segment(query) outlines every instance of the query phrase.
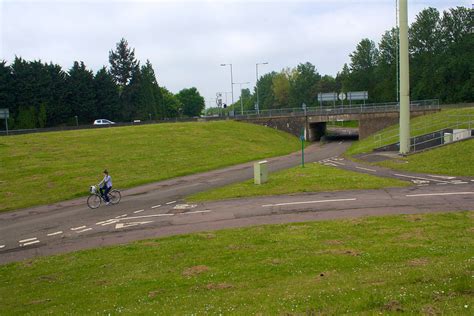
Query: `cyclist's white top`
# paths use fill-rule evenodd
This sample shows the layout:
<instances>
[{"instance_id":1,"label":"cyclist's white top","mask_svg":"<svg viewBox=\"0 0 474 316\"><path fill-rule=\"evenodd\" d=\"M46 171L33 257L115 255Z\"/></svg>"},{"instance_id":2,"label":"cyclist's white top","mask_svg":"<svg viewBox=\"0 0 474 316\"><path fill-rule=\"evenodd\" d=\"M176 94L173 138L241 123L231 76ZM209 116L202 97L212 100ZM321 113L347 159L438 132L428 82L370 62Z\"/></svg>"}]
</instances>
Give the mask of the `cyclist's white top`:
<instances>
[{"instance_id":1,"label":"cyclist's white top","mask_svg":"<svg viewBox=\"0 0 474 316\"><path fill-rule=\"evenodd\" d=\"M105 177L104 175L104 178L102 182L104 183L107 188L113 187L112 186L112 179L110 175L106 175Z\"/></svg>"}]
</instances>

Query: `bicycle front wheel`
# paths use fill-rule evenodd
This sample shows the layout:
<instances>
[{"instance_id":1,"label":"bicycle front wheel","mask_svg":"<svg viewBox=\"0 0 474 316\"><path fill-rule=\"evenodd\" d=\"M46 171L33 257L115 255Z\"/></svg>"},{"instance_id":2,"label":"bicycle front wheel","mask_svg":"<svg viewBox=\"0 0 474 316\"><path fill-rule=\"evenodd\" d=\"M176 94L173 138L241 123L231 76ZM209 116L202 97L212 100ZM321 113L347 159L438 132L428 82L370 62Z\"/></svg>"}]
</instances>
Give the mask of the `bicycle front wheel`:
<instances>
[{"instance_id":1,"label":"bicycle front wheel","mask_svg":"<svg viewBox=\"0 0 474 316\"><path fill-rule=\"evenodd\" d=\"M95 194L91 194L88 198L87 200L87 204L89 208L94 209L98 208L100 206L101 202L101 198L99 195Z\"/></svg>"},{"instance_id":2,"label":"bicycle front wheel","mask_svg":"<svg viewBox=\"0 0 474 316\"><path fill-rule=\"evenodd\" d=\"M121 195L120 191L116 190L111 190L108 195L110 202L110 203L114 205L119 203L121 199Z\"/></svg>"}]
</instances>

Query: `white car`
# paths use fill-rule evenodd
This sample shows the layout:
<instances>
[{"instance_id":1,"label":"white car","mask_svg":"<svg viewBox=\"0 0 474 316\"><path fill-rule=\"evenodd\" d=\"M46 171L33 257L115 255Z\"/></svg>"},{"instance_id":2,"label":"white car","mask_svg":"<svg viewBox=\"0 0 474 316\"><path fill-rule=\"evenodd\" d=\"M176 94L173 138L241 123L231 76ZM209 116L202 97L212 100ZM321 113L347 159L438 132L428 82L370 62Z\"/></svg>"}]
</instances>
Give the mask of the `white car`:
<instances>
[{"instance_id":1,"label":"white car","mask_svg":"<svg viewBox=\"0 0 474 316\"><path fill-rule=\"evenodd\" d=\"M98 119L94 121L93 125L112 125L116 123L106 119Z\"/></svg>"}]
</instances>

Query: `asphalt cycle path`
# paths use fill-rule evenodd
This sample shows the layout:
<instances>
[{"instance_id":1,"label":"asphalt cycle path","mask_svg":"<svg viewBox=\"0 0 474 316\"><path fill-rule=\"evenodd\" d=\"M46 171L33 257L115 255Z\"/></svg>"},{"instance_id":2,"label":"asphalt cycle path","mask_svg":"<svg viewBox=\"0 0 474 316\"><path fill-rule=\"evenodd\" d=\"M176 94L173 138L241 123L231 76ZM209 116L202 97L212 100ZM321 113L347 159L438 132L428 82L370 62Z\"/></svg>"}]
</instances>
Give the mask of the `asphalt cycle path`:
<instances>
[{"instance_id":1,"label":"asphalt cycle path","mask_svg":"<svg viewBox=\"0 0 474 316\"><path fill-rule=\"evenodd\" d=\"M87 197L0 214L0 263L23 259L43 254L43 248L53 248L46 254L83 248L75 246L69 249L67 245L69 240L97 233L95 226L105 227L112 226L117 230L126 228L116 224L99 223L105 219L128 217L133 214L136 218L147 209L161 212L169 206L191 194L233 183L244 181L253 177L253 161L235 166L198 174L163 181L128 189L122 191L122 201L117 206L102 206L95 210L90 210L86 204ZM324 145L314 144L305 148L305 159L308 163L317 161L342 154L350 146L350 142L337 142ZM269 171L272 172L296 166L301 163L301 152L296 152L289 155L267 159ZM52 245L49 240L64 240L63 246ZM134 229L141 229L137 224Z\"/></svg>"}]
</instances>

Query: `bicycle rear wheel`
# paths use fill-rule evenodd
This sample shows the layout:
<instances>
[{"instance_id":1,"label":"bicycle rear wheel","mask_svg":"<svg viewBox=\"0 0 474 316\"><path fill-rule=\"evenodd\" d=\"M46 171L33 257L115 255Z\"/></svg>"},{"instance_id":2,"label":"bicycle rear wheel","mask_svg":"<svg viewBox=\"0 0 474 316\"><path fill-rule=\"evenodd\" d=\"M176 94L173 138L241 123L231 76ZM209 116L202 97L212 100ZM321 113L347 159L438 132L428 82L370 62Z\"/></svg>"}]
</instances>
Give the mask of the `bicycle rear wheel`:
<instances>
[{"instance_id":1,"label":"bicycle rear wheel","mask_svg":"<svg viewBox=\"0 0 474 316\"><path fill-rule=\"evenodd\" d=\"M120 191L116 190L111 190L108 195L110 202L110 203L114 205L119 203L121 199L121 195Z\"/></svg>"},{"instance_id":2,"label":"bicycle rear wheel","mask_svg":"<svg viewBox=\"0 0 474 316\"><path fill-rule=\"evenodd\" d=\"M101 198L99 195L95 194L91 194L88 198L87 200L87 204L89 208L94 209L98 208L100 206L101 202Z\"/></svg>"}]
</instances>

